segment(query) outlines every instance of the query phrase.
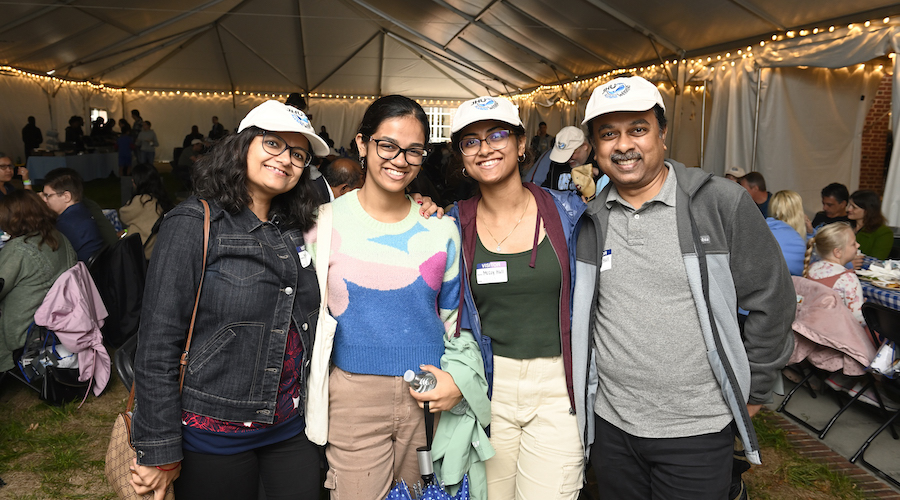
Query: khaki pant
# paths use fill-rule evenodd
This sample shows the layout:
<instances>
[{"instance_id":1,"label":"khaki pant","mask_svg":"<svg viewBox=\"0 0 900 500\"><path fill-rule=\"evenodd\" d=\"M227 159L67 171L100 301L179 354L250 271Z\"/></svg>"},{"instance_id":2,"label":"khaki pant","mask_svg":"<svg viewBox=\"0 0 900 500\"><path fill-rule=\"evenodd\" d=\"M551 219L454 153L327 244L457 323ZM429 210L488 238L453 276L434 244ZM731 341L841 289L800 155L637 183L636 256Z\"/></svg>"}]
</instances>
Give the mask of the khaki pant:
<instances>
[{"instance_id":1,"label":"khaki pant","mask_svg":"<svg viewBox=\"0 0 900 500\"><path fill-rule=\"evenodd\" d=\"M330 491L332 500L382 500L396 481L402 477L410 486L421 480L415 448L426 445L426 441L423 411L409 393L409 385L400 377L352 374L335 367L329 376L329 429L326 453L329 464L325 485Z\"/></svg>"},{"instance_id":2,"label":"khaki pant","mask_svg":"<svg viewBox=\"0 0 900 500\"><path fill-rule=\"evenodd\" d=\"M520 360L494 356L494 376L492 400L491 443L497 454L486 462L489 500L529 500L576 499L582 487L583 479L583 449L575 416L569 413L571 407L567 392L562 357L542 358Z\"/></svg>"}]
</instances>

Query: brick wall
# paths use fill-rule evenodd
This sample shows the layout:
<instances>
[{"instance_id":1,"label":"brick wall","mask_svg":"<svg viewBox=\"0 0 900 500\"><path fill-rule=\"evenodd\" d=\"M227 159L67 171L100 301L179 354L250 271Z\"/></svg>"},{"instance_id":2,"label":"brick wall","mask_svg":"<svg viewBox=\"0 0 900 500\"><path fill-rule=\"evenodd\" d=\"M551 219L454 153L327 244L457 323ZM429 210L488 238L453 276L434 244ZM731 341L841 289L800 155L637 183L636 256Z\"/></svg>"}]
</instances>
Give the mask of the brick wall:
<instances>
[{"instance_id":1,"label":"brick wall","mask_svg":"<svg viewBox=\"0 0 900 500\"><path fill-rule=\"evenodd\" d=\"M865 126L862 137L861 159L859 189L870 189L882 196L884 190L885 160L889 135L888 124L889 126L892 85L892 76L886 74L880 84L873 104L866 117Z\"/></svg>"}]
</instances>

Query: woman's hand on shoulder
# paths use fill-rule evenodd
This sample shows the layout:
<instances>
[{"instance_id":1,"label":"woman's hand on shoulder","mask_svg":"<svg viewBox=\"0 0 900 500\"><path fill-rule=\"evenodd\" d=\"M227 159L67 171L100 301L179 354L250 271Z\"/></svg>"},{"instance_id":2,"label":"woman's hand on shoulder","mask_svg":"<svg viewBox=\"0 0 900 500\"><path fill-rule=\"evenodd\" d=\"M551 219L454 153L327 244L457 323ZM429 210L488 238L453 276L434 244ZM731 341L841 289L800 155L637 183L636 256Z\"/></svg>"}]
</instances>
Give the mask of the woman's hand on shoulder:
<instances>
[{"instance_id":1,"label":"woman's hand on shoulder","mask_svg":"<svg viewBox=\"0 0 900 500\"><path fill-rule=\"evenodd\" d=\"M419 193L410 193L410 195L416 203L420 205L419 214L425 218L430 218L431 216L436 214L438 219L442 218L445 212L442 208L435 204L432 198L428 196L424 196Z\"/></svg>"},{"instance_id":2,"label":"woman's hand on shoulder","mask_svg":"<svg viewBox=\"0 0 900 500\"><path fill-rule=\"evenodd\" d=\"M410 392L414 399L418 401L420 408L424 408L424 402L429 400L430 410L433 413L444 411L448 411L458 404L463 398L461 392L450 374L432 365L421 365L420 370L431 372L435 376L437 383L435 388L429 391L421 393L417 393L410 388Z\"/></svg>"},{"instance_id":3,"label":"woman's hand on shoulder","mask_svg":"<svg viewBox=\"0 0 900 500\"><path fill-rule=\"evenodd\" d=\"M179 462L158 467L138 465L136 457L131 467L131 482L135 492L139 495L153 494L155 500L164 500L167 488L179 477L181 469L181 463Z\"/></svg>"}]
</instances>

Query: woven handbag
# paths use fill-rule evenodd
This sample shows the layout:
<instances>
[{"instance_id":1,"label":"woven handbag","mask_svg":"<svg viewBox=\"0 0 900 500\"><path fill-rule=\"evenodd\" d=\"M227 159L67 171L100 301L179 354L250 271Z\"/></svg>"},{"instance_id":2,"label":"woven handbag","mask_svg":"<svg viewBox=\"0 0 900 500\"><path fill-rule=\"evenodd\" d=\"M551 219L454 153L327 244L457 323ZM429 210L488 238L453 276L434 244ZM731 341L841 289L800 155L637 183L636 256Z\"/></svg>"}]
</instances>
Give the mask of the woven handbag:
<instances>
[{"instance_id":1,"label":"woven handbag","mask_svg":"<svg viewBox=\"0 0 900 500\"><path fill-rule=\"evenodd\" d=\"M131 424L135 393L135 388L133 383L125 412L119 413L114 424L106 455L105 472L108 481L118 498L124 500L153 500L152 492L145 495L137 495L131 483L131 466L136 456L136 452L131 443ZM188 356L205 272L210 228L210 210L207 202L201 199L204 209L204 229L203 264L201 276L185 345L180 361L179 392L183 386L185 368L187 364ZM174 491L173 486L169 485L164 500L174 500Z\"/></svg>"}]
</instances>

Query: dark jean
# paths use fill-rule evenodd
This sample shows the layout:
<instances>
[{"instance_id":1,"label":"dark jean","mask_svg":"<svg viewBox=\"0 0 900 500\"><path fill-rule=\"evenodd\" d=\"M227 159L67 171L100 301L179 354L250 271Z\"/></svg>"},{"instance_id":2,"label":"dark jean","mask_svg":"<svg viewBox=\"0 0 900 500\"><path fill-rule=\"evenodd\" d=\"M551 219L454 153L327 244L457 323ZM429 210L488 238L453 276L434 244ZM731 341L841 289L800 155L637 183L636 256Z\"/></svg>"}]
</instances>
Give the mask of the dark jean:
<instances>
[{"instance_id":1,"label":"dark jean","mask_svg":"<svg viewBox=\"0 0 900 500\"><path fill-rule=\"evenodd\" d=\"M175 483L175 496L181 499L252 500L258 498L259 490L264 490L266 500L300 500L317 499L322 485L320 462L320 449L306 438L302 432L293 438L257 449L233 455L215 455L184 451L181 474Z\"/></svg>"},{"instance_id":2,"label":"dark jean","mask_svg":"<svg viewBox=\"0 0 900 500\"><path fill-rule=\"evenodd\" d=\"M595 415L596 435L591 451L591 459L597 479L601 498L613 498L619 500L663 500L725 500L728 494L731 478L734 433L732 424L716 433L680 438L641 438L626 433Z\"/></svg>"}]
</instances>

